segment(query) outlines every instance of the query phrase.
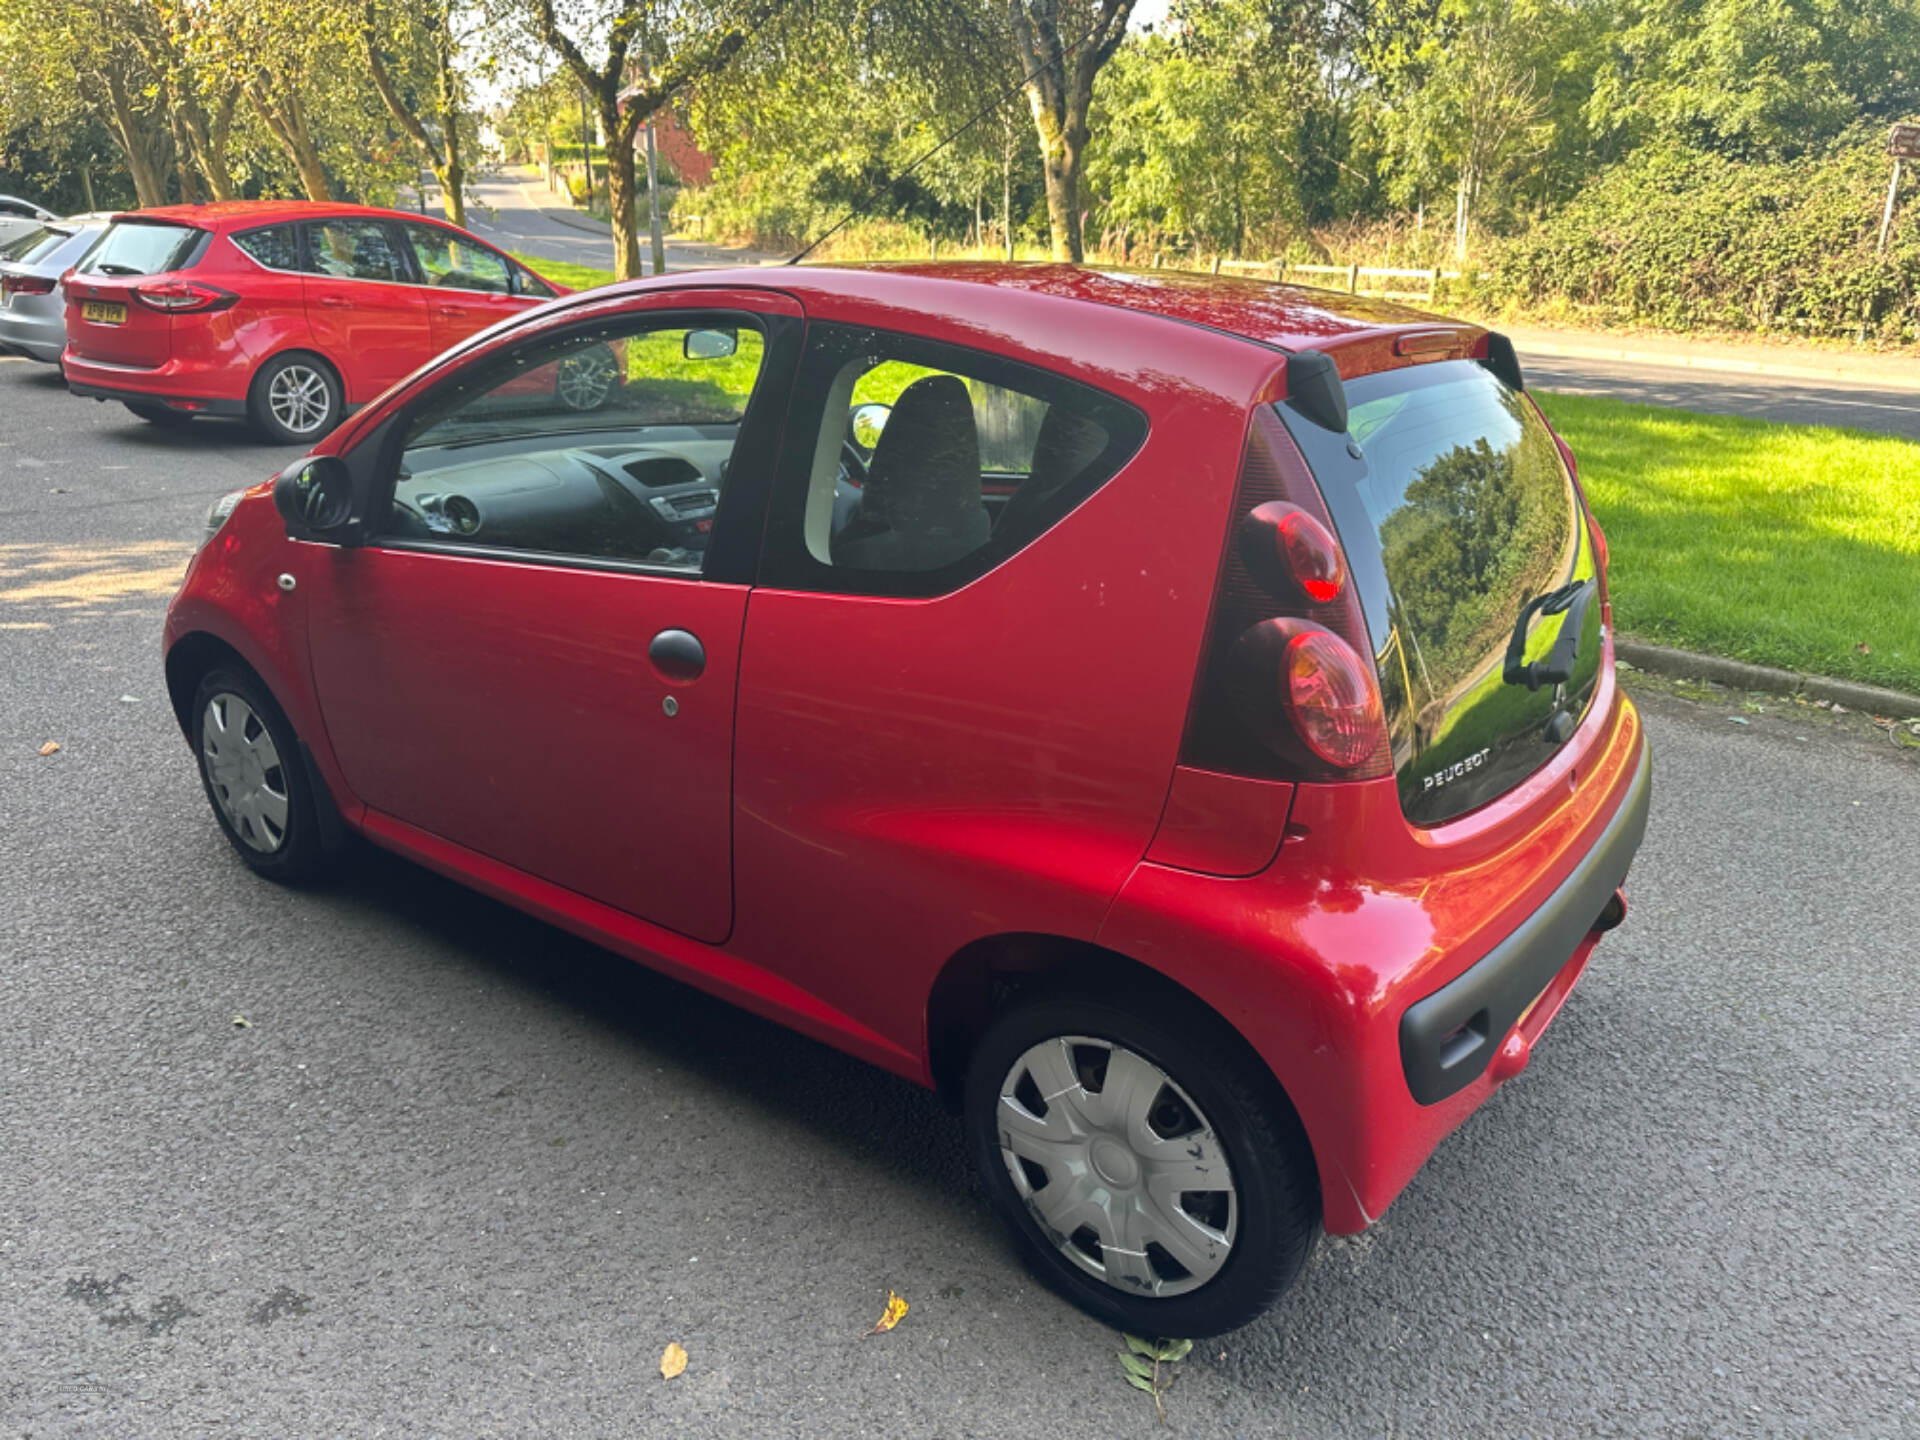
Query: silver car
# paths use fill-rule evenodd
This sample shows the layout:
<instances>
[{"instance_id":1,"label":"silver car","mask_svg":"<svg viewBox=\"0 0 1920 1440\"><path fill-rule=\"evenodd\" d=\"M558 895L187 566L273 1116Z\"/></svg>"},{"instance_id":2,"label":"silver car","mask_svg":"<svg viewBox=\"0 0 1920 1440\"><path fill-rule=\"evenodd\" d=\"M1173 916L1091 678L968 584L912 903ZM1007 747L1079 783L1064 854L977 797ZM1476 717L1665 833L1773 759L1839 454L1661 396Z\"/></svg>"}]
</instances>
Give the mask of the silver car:
<instances>
[{"instance_id":1,"label":"silver car","mask_svg":"<svg viewBox=\"0 0 1920 1440\"><path fill-rule=\"evenodd\" d=\"M10 240L0 240L0 353L13 353L57 365L65 344L65 304L57 286L60 276L84 256L111 220L109 212L77 216L62 220L51 219Z\"/></svg>"}]
</instances>

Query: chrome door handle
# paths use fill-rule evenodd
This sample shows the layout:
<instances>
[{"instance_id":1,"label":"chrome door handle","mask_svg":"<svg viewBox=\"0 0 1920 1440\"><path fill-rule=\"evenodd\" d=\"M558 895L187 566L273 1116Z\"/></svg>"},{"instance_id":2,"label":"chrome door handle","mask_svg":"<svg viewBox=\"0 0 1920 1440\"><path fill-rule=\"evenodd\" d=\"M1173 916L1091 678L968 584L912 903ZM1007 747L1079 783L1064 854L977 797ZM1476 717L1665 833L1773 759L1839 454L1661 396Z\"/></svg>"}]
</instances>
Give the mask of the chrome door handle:
<instances>
[{"instance_id":1,"label":"chrome door handle","mask_svg":"<svg viewBox=\"0 0 1920 1440\"><path fill-rule=\"evenodd\" d=\"M668 679L677 681L692 680L703 673L706 662L704 647L695 635L683 629L668 628L658 632L649 644L648 656L657 671Z\"/></svg>"},{"instance_id":2,"label":"chrome door handle","mask_svg":"<svg viewBox=\"0 0 1920 1440\"><path fill-rule=\"evenodd\" d=\"M318 300L321 305L328 308L350 308L352 302L348 298L336 295L324 295Z\"/></svg>"}]
</instances>

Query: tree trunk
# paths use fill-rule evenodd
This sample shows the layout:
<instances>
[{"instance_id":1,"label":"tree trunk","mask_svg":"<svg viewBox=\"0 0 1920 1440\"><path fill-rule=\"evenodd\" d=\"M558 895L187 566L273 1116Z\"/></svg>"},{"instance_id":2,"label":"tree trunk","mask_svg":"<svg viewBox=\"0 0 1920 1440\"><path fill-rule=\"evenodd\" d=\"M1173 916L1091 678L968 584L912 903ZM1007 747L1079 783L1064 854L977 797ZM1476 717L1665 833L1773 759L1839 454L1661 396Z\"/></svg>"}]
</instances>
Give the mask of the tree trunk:
<instances>
[{"instance_id":1,"label":"tree trunk","mask_svg":"<svg viewBox=\"0 0 1920 1440\"><path fill-rule=\"evenodd\" d=\"M460 87L454 65L453 40L449 29L443 29L436 38L436 50L444 162L434 171L441 184L443 209L448 221L465 229L466 222L463 188L466 173L459 131Z\"/></svg>"},{"instance_id":2,"label":"tree trunk","mask_svg":"<svg viewBox=\"0 0 1920 1440\"><path fill-rule=\"evenodd\" d=\"M201 203L196 179L194 157L195 152L181 104L173 102L166 87L162 85L158 97L168 113L174 144L174 158L181 203L188 204Z\"/></svg>"},{"instance_id":3,"label":"tree trunk","mask_svg":"<svg viewBox=\"0 0 1920 1440\"><path fill-rule=\"evenodd\" d=\"M1079 263L1084 258L1078 206L1079 154L1069 145L1064 120L1036 94L1030 94L1041 151L1052 243L1052 257L1056 262Z\"/></svg>"},{"instance_id":4,"label":"tree trunk","mask_svg":"<svg viewBox=\"0 0 1920 1440\"><path fill-rule=\"evenodd\" d=\"M1011 196L1012 190L1011 177L1013 153L1010 147L1003 151L1002 198L1002 227L1007 261L1011 263L1015 257L1015 245L1012 224Z\"/></svg>"},{"instance_id":5,"label":"tree trunk","mask_svg":"<svg viewBox=\"0 0 1920 1440\"><path fill-rule=\"evenodd\" d=\"M247 96L262 120L294 164L309 199L325 203L333 202L330 184L307 125L297 92L288 91L283 106L269 89L264 77L246 88Z\"/></svg>"},{"instance_id":6,"label":"tree trunk","mask_svg":"<svg viewBox=\"0 0 1920 1440\"><path fill-rule=\"evenodd\" d=\"M239 89L231 86L221 98L212 117L196 104L185 109L184 116L194 155L201 175L215 200L224 201L238 198L227 159L227 146Z\"/></svg>"},{"instance_id":7,"label":"tree trunk","mask_svg":"<svg viewBox=\"0 0 1920 1440\"><path fill-rule=\"evenodd\" d=\"M151 208L165 203L164 185L159 178L146 147L145 127L134 112L124 79L117 69L108 69L104 76L107 91L109 127L120 145L135 189L139 208Z\"/></svg>"},{"instance_id":8,"label":"tree trunk","mask_svg":"<svg viewBox=\"0 0 1920 1440\"><path fill-rule=\"evenodd\" d=\"M643 275L637 221L637 191L634 141L639 118L631 114L623 118L612 104L604 104L600 115L608 136L606 164L616 278L623 281Z\"/></svg>"}]
</instances>

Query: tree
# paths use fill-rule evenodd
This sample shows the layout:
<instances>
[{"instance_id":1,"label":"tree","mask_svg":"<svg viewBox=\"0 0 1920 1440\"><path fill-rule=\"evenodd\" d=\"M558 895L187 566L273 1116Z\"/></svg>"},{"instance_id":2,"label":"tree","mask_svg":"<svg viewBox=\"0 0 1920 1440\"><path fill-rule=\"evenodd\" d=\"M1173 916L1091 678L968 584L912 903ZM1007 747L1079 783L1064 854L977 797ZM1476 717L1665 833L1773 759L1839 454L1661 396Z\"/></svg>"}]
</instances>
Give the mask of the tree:
<instances>
[{"instance_id":1,"label":"tree","mask_svg":"<svg viewBox=\"0 0 1920 1440\"><path fill-rule=\"evenodd\" d=\"M440 184L444 214L454 225L466 226L463 186L466 173L463 151L462 116L466 88L456 60L469 36L455 36L455 0L412 0L404 6L381 5L380 0L365 0L360 38L371 79L386 108ZM437 139L414 109L383 53L389 47L412 60L430 77L431 113L438 132Z\"/></svg>"},{"instance_id":2,"label":"tree","mask_svg":"<svg viewBox=\"0 0 1920 1440\"><path fill-rule=\"evenodd\" d=\"M589 95L606 136L608 186L617 279L628 279L642 274L636 216L635 138L641 125L700 80L723 72L754 34L787 6L788 0L708 0L684 5L668 0L619 0L608 18L582 14L577 3L571 29L585 35L596 18L605 18L604 58L597 66L562 22L554 0L532 0L535 31L561 58Z\"/></svg>"},{"instance_id":3,"label":"tree","mask_svg":"<svg viewBox=\"0 0 1920 1440\"><path fill-rule=\"evenodd\" d=\"M1078 264L1084 257L1080 188L1090 134L1088 120L1095 78L1125 38L1135 0L1008 0L1009 28L1039 142L1044 173L1054 259Z\"/></svg>"}]
</instances>

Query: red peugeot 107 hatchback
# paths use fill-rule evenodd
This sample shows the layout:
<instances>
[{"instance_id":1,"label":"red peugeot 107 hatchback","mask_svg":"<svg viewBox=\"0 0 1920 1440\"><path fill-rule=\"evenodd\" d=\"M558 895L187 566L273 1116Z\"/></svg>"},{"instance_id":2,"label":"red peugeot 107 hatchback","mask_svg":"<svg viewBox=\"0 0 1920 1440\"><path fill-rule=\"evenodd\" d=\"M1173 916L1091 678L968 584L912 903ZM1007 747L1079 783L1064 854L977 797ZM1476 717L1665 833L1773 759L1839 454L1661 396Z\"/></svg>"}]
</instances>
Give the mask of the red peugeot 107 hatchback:
<instances>
[{"instance_id":1,"label":"red peugeot 107 hatchback","mask_svg":"<svg viewBox=\"0 0 1920 1440\"><path fill-rule=\"evenodd\" d=\"M311 444L358 407L442 351L493 323L568 292L455 226L412 215L353 206L292 202L227 202L159 208L117 216L99 241L63 279L68 343L62 356L69 388L76 395L124 402L135 415L157 424L183 424L197 415L246 416L267 438ZM580 356L558 387L576 406L590 408L609 393L606 357L595 351Z\"/></svg>"},{"instance_id":2,"label":"red peugeot 107 hatchback","mask_svg":"<svg viewBox=\"0 0 1920 1440\"><path fill-rule=\"evenodd\" d=\"M165 626L165 678L219 824L242 860L271 878L303 876L353 833L952 1097L989 1193L1038 1272L1092 1313L1138 1333L1197 1336L1247 1322L1294 1278L1319 1229L1353 1234L1376 1220L1444 1136L1521 1069L1608 928L1648 816L1651 770L1639 716L1614 681L1603 536L1503 337L1402 309L1251 281L1048 267L926 265L715 272L580 294L458 348L362 413L274 481L220 500ZM615 394L591 414L527 391L520 377L600 348L621 358Z\"/></svg>"}]
</instances>

